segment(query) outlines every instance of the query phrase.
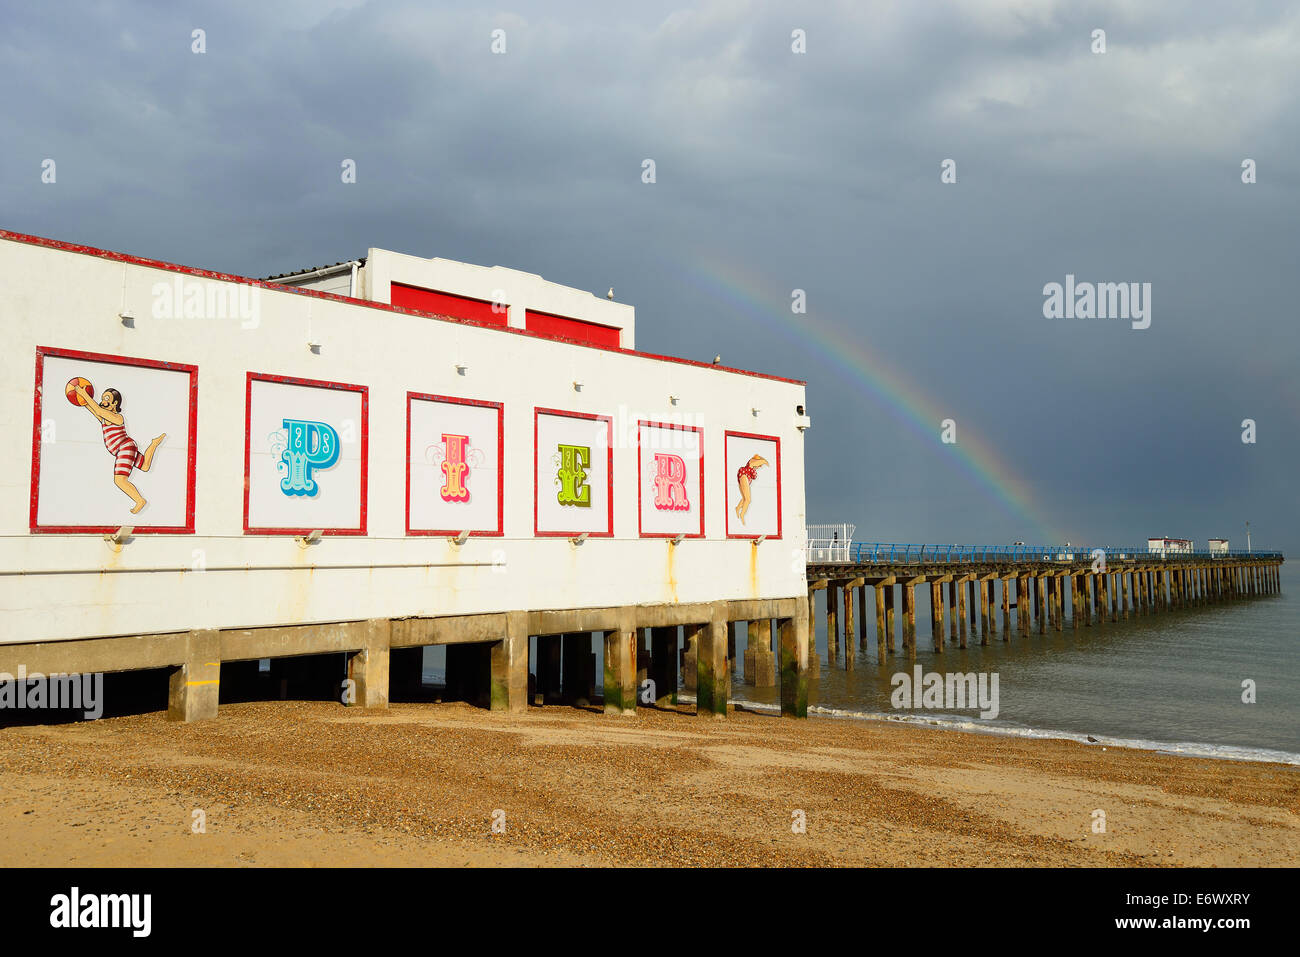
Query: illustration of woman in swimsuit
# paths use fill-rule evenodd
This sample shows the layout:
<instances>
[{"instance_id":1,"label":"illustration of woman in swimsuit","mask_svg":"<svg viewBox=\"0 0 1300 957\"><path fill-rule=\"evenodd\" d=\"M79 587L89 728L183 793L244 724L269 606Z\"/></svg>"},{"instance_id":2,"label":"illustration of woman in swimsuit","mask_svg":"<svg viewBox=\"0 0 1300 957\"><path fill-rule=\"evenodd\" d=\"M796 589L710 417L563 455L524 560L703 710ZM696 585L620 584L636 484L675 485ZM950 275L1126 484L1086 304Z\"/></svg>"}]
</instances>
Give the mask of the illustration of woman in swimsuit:
<instances>
[{"instance_id":1,"label":"illustration of woman in swimsuit","mask_svg":"<svg viewBox=\"0 0 1300 957\"><path fill-rule=\"evenodd\" d=\"M72 387L79 400L101 423L105 447L114 457L114 484L135 502L130 510L132 514L138 513L148 503L130 480L132 469L149 472L155 451L167 434L162 434L153 439L143 454L139 452L136 442L126 434L124 417L121 413L122 399L120 392L115 389L105 389L97 405L82 386L78 384Z\"/></svg>"},{"instance_id":2,"label":"illustration of woman in swimsuit","mask_svg":"<svg viewBox=\"0 0 1300 957\"><path fill-rule=\"evenodd\" d=\"M741 496L741 500L735 508L735 513L743 525L745 522L745 516L751 504L751 484L757 477L757 469L770 464L767 460L760 455L756 454L749 459L748 463L740 468L737 473L737 481Z\"/></svg>"}]
</instances>

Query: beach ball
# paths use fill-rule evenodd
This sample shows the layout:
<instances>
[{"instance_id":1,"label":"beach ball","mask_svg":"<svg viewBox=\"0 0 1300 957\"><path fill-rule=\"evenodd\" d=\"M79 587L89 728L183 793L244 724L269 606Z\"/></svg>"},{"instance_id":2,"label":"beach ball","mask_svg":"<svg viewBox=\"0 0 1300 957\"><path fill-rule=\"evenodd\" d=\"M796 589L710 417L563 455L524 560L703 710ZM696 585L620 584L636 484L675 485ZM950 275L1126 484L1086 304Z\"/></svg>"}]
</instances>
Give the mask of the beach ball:
<instances>
[{"instance_id":1,"label":"beach ball","mask_svg":"<svg viewBox=\"0 0 1300 957\"><path fill-rule=\"evenodd\" d=\"M76 406L84 405L83 400L73 392L75 387L79 386L83 388L89 396L94 397L94 387L87 379L78 376L69 380L65 387L65 395L69 402Z\"/></svg>"}]
</instances>

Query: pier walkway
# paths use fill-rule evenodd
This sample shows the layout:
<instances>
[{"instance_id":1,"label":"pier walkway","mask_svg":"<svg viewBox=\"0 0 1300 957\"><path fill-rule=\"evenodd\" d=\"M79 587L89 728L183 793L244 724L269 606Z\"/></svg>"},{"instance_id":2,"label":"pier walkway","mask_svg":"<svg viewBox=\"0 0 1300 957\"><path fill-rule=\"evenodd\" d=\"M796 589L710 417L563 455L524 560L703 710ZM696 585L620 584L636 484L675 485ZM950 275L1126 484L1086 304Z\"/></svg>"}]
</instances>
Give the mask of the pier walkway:
<instances>
[{"instance_id":1,"label":"pier walkway","mask_svg":"<svg viewBox=\"0 0 1300 957\"><path fill-rule=\"evenodd\" d=\"M1077 629L1168 611L1279 593L1281 552L1256 550L1154 551L1138 546L1022 545L998 546L851 542L852 526L812 526L809 530L807 568L810 621L815 621L817 591L824 592L829 664L853 669L856 656L849 643L867 649L870 617L875 618L878 661L899 648L910 658L915 658L917 590L928 586L934 651L941 652L948 643L964 649L969 641L983 643L1052 630ZM868 616L868 592L874 592L874 616ZM809 667L816 670L821 662L812 654Z\"/></svg>"}]
</instances>

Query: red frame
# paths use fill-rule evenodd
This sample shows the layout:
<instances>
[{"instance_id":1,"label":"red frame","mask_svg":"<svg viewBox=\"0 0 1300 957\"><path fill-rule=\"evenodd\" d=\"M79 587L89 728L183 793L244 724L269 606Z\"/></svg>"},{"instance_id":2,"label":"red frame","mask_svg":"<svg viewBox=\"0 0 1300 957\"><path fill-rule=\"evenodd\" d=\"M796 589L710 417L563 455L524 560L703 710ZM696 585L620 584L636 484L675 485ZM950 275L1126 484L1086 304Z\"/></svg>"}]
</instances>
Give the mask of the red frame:
<instances>
[{"instance_id":1,"label":"red frame","mask_svg":"<svg viewBox=\"0 0 1300 957\"><path fill-rule=\"evenodd\" d=\"M699 533L685 534L684 538L703 538L705 534L705 484L704 433L702 428L688 425L647 420L639 420L637 424L637 464L638 512L638 533L641 538L675 538L677 533L645 532L642 525L642 514L644 485L642 468L643 464L641 438L641 430L642 426L683 431L693 431L698 434L699 448L699 483L698 496L700 520Z\"/></svg>"},{"instance_id":2,"label":"red frame","mask_svg":"<svg viewBox=\"0 0 1300 957\"><path fill-rule=\"evenodd\" d=\"M44 358L48 356L148 368L187 373L190 377L189 400L186 505L185 526L134 526L134 534L194 534L195 526L197 424L197 366L193 365L42 346L36 348L32 461L29 521L29 530L34 533L70 534L111 533L127 525L127 520L111 526L59 526L38 524L41 430L43 399L42 383Z\"/></svg>"},{"instance_id":3,"label":"red frame","mask_svg":"<svg viewBox=\"0 0 1300 957\"><path fill-rule=\"evenodd\" d=\"M406 449L405 469L406 477L405 527L407 535L452 536L458 535L464 529L440 530L412 529L410 517L411 487L410 465L411 449L411 419L412 403L418 400L497 409L498 485L497 527L495 531L470 531L470 537L501 537L503 533L504 477L504 410L503 403L407 391Z\"/></svg>"},{"instance_id":4,"label":"red frame","mask_svg":"<svg viewBox=\"0 0 1300 957\"><path fill-rule=\"evenodd\" d=\"M271 528L249 527L251 400L252 385L254 381L270 382L316 388L323 388L361 393L361 419L360 504L358 528L323 528L324 535L366 535L368 516L368 386L250 372L246 374L245 419L245 439L243 529L245 534L286 535L305 535L314 530L309 528Z\"/></svg>"},{"instance_id":5,"label":"red frame","mask_svg":"<svg viewBox=\"0 0 1300 957\"><path fill-rule=\"evenodd\" d=\"M724 431L724 483L724 505L726 509L726 539L756 539L763 536L756 534L731 534L730 529L730 512L729 500L726 493L733 475L730 465L729 452L727 438L734 437L770 441L776 444L776 483L778 514L778 527L775 535L766 535L767 540L778 540L782 539L783 523L783 504L781 478L781 453L779 436L733 431Z\"/></svg>"},{"instance_id":6,"label":"red frame","mask_svg":"<svg viewBox=\"0 0 1300 957\"><path fill-rule=\"evenodd\" d=\"M539 417L543 415L566 417L606 422L607 431L607 532L585 532L589 538L612 538L614 525L613 448L612 416L544 408L534 406L534 465L533 472L534 494L534 537L574 537L584 534L583 530L573 531L542 531L538 529L538 482L539 452L537 439Z\"/></svg>"},{"instance_id":7,"label":"red frame","mask_svg":"<svg viewBox=\"0 0 1300 957\"><path fill-rule=\"evenodd\" d=\"M208 270L198 269L132 255L0 229L0 239L68 252L92 256L112 261L215 280L245 284L278 292L361 306L378 310L495 330L504 333L560 342L615 353L805 386L805 381L698 361L621 348L605 347L588 342L547 335L515 327L484 325L473 321L438 315L367 300L362 300L316 290L285 286L270 280L261 280Z\"/></svg>"}]
</instances>

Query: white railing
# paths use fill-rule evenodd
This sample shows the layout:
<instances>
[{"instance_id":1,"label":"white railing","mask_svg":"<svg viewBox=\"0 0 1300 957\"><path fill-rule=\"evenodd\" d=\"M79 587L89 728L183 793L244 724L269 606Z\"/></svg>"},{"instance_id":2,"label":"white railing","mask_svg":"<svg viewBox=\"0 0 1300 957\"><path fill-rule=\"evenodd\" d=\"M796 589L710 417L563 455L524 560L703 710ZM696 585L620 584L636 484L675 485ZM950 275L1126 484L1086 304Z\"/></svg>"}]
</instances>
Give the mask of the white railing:
<instances>
[{"instance_id":1,"label":"white railing","mask_svg":"<svg viewBox=\"0 0 1300 957\"><path fill-rule=\"evenodd\" d=\"M845 524L817 524L807 526L807 561L814 563L819 562L850 561L855 524Z\"/></svg>"}]
</instances>

